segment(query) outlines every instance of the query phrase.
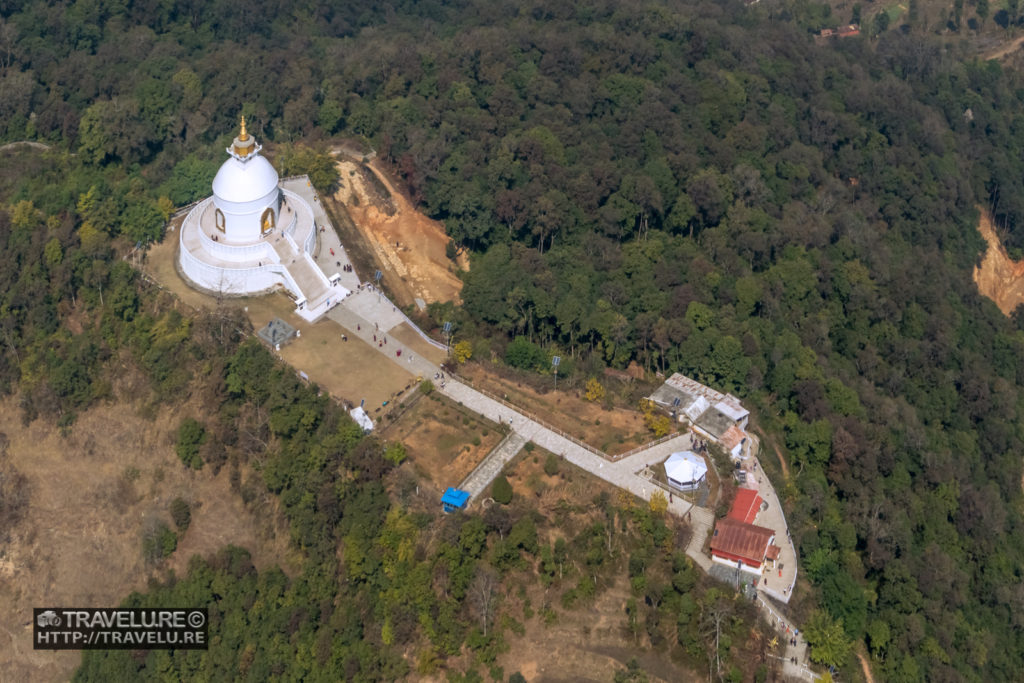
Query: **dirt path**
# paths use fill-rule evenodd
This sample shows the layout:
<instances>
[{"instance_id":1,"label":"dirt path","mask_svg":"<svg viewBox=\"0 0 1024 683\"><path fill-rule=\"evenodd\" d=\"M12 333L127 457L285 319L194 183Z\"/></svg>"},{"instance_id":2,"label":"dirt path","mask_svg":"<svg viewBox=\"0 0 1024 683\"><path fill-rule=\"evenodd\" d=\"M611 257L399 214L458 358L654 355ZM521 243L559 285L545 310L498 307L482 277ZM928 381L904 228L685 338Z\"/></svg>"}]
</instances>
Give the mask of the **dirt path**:
<instances>
[{"instance_id":1,"label":"dirt path","mask_svg":"<svg viewBox=\"0 0 1024 683\"><path fill-rule=\"evenodd\" d=\"M1005 315L1010 315L1017 306L1024 302L1024 262L1014 262L1008 255L999 238L990 216L983 211L977 228L989 246L981 264L974 269L973 278L981 293L995 302Z\"/></svg>"},{"instance_id":2,"label":"dirt path","mask_svg":"<svg viewBox=\"0 0 1024 683\"><path fill-rule=\"evenodd\" d=\"M861 664L864 676L867 683L874 683L874 681L868 661L862 653L858 652L856 654Z\"/></svg>"},{"instance_id":3,"label":"dirt path","mask_svg":"<svg viewBox=\"0 0 1024 683\"><path fill-rule=\"evenodd\" d=\"M779 448L774 438L767 435L766 431L760 427L751 415L751 422L750 426L752 430L756 430L758 436L758 440L762 445L762 451L766 447L770 447L777 457L784 479L788 480L790 476L788 465Z\"/></svg>"},{"instance_id":4,"label":"dirt path","mask_svg":"<svg viewBox=\"0 0 1024 683\"><path fill-rule=\"evenodd\" d=\"M0 152L5 151L19 147L28 147L41 150L47 150L51 148L51 146L46 144L34 141L17 141L9 143L0 146Z\"/></svg>"},{"instance_id":5,"label":"dirt path","mask_svg":"<svg viewBox=\"0 0 1024 683\"><path fill-rule=\"evenodd\" d=\"M345 205L353 221L374 252L373 257L386 277L394 276L408 286L412 297L426 303L458 300L462 284L455 271L469 269L468 259L464 256L456 263L447 257L446 250L449 240L443 225L422 215L401 192L397 190L375 158L364 165L343 156L337 163L343 185L334 198Z\"/></svg>"},{"instance_id":6,"label":"dirt path","mask_svg":"<svg viewBox=\"0 0 1024 683\"><path fill-rule=\"evenodd\" d=\"M983 60L999 60L1018 50L1024 41L1024 36L1020 36L1007 43L1002 45L981 55Z\"/></svg>"}]
</instances>

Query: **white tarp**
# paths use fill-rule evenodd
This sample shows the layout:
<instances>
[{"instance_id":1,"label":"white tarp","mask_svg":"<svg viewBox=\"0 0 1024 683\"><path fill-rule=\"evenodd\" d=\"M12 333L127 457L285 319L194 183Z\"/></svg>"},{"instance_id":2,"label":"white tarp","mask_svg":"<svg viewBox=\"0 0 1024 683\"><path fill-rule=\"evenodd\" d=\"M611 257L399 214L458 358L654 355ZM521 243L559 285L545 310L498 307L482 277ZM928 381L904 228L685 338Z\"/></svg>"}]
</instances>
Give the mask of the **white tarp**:
<instances>
[{"instance_id":1,"label":"white tarp","mask_svg":"<svg viewBox=\"0 0 1024 683\"><path fill-rule=\"evenodd\" d=\"M350 411L350 415L365 432L373 431L374 425L373 421L361 406L359 406Z\"/></svg>"}]
</instances>

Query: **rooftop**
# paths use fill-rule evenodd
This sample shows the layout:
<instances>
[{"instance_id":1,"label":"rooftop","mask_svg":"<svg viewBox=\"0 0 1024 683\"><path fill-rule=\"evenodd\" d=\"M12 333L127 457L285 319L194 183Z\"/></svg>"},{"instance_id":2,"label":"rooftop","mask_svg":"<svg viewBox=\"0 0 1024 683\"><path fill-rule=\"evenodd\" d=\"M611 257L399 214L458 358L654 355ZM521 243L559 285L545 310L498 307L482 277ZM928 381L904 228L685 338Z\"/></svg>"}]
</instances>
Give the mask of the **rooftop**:
<instances>
[{"instance_id":1,"label":"rooftop","mask_svg":"<svg viewBox=\"0 0 1024 683\"><path fill-rule=\"evenodd\" d=\"M720 441L730 427L734 426L734 420L720 411L716 408L711 408L703 413L696 422L696 426L700 428L709 434L715 439Z\"/></svg>"},{"instance_id":2,"label":"rooftop","mask_svg":"<svg viewBox=\"0 0 1024 683\"><path fill-rule=\"evenodd\" d=\"M756 490L742 488L738 490L727 518L744 522L751 525L755 519L763 501Z\"/></svg>"},{"instance_id":3,"label":"rooftop","mask_svg":"<svg viewBox=\"0 0 1024 683\"><path fill-rule=\"evenodd\" d=\"M761 563L765 557L769 545L774 538L775 534L773 530L726 517L718 521L710 545L713 552L717 552L741 558L754 563Z\"/></svg>"},{"instance_id":4,"label":"rooftop","mask_svg":"<svg viewBox=\"0 0 1024 683\"><path fill-rule=\"evenodd\" d=\"M295 334L295 328L288 323L279 318L275 318L257 332L258 337L272 347L278 344L283 344L290 340Z\"/></svg>"},{"instance_id":5,"label":"rooftop","mask_svg":"<svg viewBox=\"0 0 1024 683\"><path fill-rule=\"evenodd\" d=\"M442 497L441 501L443 505L449 505L458 508L464 507L468 501L470 496L469 492L458 489L452 487L448 487Z\"/></svg>"},{"instance_id":6,"label":"rooftop","mask_svg":"<svg viewBox=\"0 0 1024 683\"><path fill-rule=\"evenodd\" d=\"M720 438L720 442L727 451L732 451L736 446L740 445L747 436L745 432L736 425L731 425Z\"/></svg>"}]
</instances>

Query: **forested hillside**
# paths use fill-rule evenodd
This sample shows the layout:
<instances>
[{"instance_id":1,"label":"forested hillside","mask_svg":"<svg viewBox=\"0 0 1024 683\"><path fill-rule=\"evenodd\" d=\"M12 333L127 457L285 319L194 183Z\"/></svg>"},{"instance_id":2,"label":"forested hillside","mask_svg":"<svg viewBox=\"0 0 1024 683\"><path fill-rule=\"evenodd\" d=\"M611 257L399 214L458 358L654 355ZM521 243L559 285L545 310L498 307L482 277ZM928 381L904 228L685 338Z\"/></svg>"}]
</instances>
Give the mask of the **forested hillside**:
<instances>
[{"instance_id":1,"label":"forested hillside","mask_svg":"<svg viewBox=\"0 0 1024 683\"><path fill-rule=\"evenodd\" d=\"M974 290L969 273L983 245L975 227L978 206L993 209L1014 252L1024 247L1024 78L996 64L967 61L946 37L891 33L815 46L809 34L828 20L827 10L809 3L541 3L481 2L326 7L315 3L157 6L123 3L7 3L0 11L0 129L5 140L40 139L76 156L59 175L63 186L3 178L15 194L51 216L46 234L27 204L13 214L8 239L32 241L46 256L0 271L5 279L3 377L8 386L49 386L69 410L96 388L86 382L94 353L75 337L37 357L55 367L54 354L84 359L87 374L44 383L23 356L22 322L47 326L66 283L121 286L122 272L97 270L105 235L125 234L131 242L158 236L165 209L203 195L240 112L269 141L310 143L330 135L365 136L403 179L425 211L445 221L454 242L473 251L459 328L500 349L520 335L542 361L556 351L581 368L622 367L632 360L663 371L685 371L755 404L769 439L776 436L792 471L789 518L813 592L803 609L819 606L853 641L863 640L886 680L1015 680L1024 667L1021 500L1024 337ZM60 250L70 240L84 254L69 264Z\"/></svg>"}]
</instances>

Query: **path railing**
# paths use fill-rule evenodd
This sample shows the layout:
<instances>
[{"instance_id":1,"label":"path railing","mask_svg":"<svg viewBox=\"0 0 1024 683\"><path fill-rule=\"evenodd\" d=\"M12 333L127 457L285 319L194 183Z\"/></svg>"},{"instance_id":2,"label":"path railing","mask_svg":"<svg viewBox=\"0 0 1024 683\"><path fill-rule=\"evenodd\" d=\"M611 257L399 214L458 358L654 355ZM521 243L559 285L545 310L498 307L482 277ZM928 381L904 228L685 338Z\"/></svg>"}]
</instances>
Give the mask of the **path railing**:
<instances>
[{"instance_id":1,"label":"path railing","mask_svg":"<svg viewBox=\"0 0 1024 683\"><path fill-rule=\"evenodd\" d=\"M661 444L676 437L682 436L684 432L674 432L634 448L624 453L612 455L599 450L531 413L522 407L511 403L480 387L463 377L446 370L447 373L467 386L536 422L547 429L571 441L577 445L600 457L611 462L617 462L625 458ZM411 325L419 331L418 327L413 324ZM420 331L421 335L425 334Z\"/></svg>"},{"instance_id":2,"label":"path railing","mask_svg":"<svg viewBox=\"0 0 1024 683\"><path fill-rule=\"evenodd\" d=\"M468 490L467 485L483 470L491 464L491 457L502 450L509 442L517 437L524 438L511 430L497 445L495 445L474 469L461 481L458 487L463 490ZM470 492L473 497L478 494Z\"/></svg>"},{"instance_id":3,"label":"path railing","mask_svg":"<svg viewBox=\"0 0 1024 683\"><path fill-rule=\"evenodd\" d=\"M766 610L776 622L769 621L770 625L777 626L781 634L788 636L799 637L799 633L792 621L780 613L776 611L758 594L756 600L761 608ZM797 664L799 669L813 680L818 680L821 676L801 664ZM781 659L786 659L779 657Z\"/></svg>"},{"instance_id":4,"label":"path railing","mask_svg":"<svg viewBox=\"0 0 1024 683\"><path fill-rule=\"evenodd\" d=\"M457 379L467 386L493 400L498 402L516 412L539 424L543 427L570 441L593 454L607 460L611 459L607 454L585 443L579 439L550 424L519 406L512 404L505 400L480 387L474 385L463 377L452 375L453 378Z\"/></svg>"},{"instance_id":5,"label":"path railing","mask_svg":"<svg viewBox=\"0 0 1024 683\"><path fill-rule=\"evenodd\" d=\"M647 443L636 447L624 453L606 456L613 461L617 461L631 456L685 434L685 432L674 432Z\"/></svg>"},{"instance_id":6,"label":"path railing","mask_svg":"<svg viewBox=\"0 0 1024 683\"><path fill-rule=\"evenodd\" d=\"M371 291L375 292L392 304L395 310L414 331L428 343L439 349L447 352L449 347L433 339L429 336L416 324L393 302L380 290L372 283L366 281L363 285L364 289L368 288Z\"/></svg>"}]
</instances>

